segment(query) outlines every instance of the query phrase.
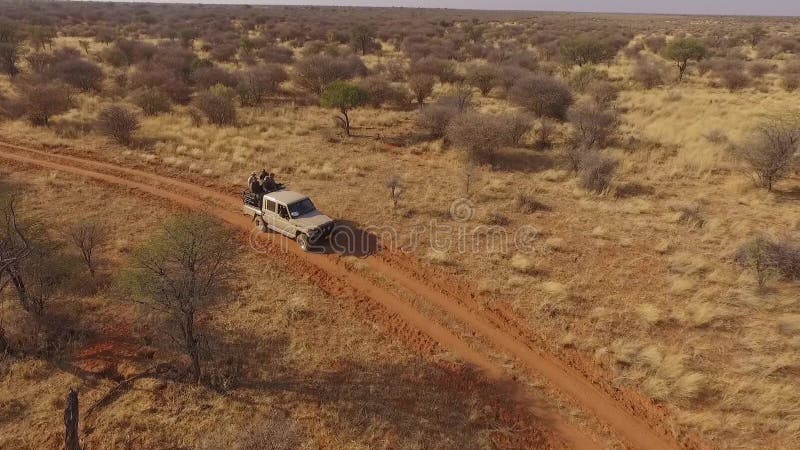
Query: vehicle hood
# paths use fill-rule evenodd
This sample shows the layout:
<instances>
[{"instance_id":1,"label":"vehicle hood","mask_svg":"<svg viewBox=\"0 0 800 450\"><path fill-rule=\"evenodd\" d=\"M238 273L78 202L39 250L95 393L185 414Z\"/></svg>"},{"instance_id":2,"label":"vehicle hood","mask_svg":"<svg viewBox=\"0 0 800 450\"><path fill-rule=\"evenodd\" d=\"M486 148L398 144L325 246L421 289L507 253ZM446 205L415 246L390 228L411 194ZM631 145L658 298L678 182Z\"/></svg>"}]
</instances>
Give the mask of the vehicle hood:
<instances>
[{"instance_id":1,"label":"vehicle hood","mask_svg":"<svg viewBox=\"0 0 800 450\"><path fill-rule=\"evenodd\" d=\"M329 223L333 221L331 218L317 211L315 211L291 220L297 226L301 228L310 229L316 228Z\"/></svg>"}]
</instances>

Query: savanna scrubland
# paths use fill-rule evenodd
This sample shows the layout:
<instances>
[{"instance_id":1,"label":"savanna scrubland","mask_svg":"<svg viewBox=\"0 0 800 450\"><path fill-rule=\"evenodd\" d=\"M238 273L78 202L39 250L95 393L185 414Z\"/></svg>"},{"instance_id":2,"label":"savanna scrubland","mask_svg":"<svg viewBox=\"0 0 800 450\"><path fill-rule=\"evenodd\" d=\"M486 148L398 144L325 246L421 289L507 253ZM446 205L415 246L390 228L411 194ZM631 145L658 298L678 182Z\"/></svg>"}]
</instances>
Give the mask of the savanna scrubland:
<instances>
[{"instance_id":1,"label":"savanna scrubland","mask_svg":"<svg viewBox=\"0 0 800 450\"><path fill-rule=\"evenodd\" d=\"M800 396L795 386L800 367L800 188L797 153L800 140L800 21L794 18L692 17L354 8L96 4L5 2L0 26L0 140L142 168L232 193L240 193L249 172L265 167L332 216L366 227L394 228L391 245L414 253L429 269L473 287L487 305L505 305L562 356L591 360L615 386L634 389L668 412L670 428L696 434L719 448L790 447L800 438ZM212 341L199 386L184 377L140 379L91 419L90 443L101 448L260 446L244 441L250 427L286 447L429 447L500 446L492 410L492 392L467 398L443 381L450 365L418 356L368 321L339 312L337 302L287 269L237 248L229 258L232 277L200 325ZM5 356L0 368L0 446L31 448L59 445L64 391L82 378L72 365L97 373L95 335L132 351L122 368L88 388L88 404L134 373L157 347L158 360L186 362L166 331L173 316L137 303L146 294L124 288L134 264L176 212L152 199L122 195L101 185L12 165L1 166L4 195L16 191L15 213L46 250L20 271L30 282L33 301L22 305L10 277L0 278ZM536 229L533 246L482 248L466 252L433 245L427 233L412 242L406 238L432 223L451 225L452 241L475 229ZM103 229L96 268L86 263L70 232L91 225ZM205 437L202 429L222 423L220 436ZM468 209L468 215L453 217L453 202ZM398 382L400 394L387 394L382 386ZM4 242L16 242L8 225Z\"/></svg>"}]
</instances>

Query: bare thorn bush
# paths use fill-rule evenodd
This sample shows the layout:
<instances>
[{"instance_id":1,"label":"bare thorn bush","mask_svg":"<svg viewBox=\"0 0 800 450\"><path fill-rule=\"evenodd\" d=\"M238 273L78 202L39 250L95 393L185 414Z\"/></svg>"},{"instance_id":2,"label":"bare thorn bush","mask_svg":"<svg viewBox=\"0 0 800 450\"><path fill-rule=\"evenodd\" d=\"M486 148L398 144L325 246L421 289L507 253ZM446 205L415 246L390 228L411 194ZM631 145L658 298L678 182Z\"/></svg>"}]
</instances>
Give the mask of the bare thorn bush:
<instances>
[{"instance_id":1,"label":"bare thorn bush","mask_svg":"<svg viewBox=\"0 0 800 450\"><path fill-rule=\"evenodd\" d=\"M195 107L203 113L210 123L217 125L235 125L237 117L236 107L234 99L236 94L232 89L222 85L216 85L209 89L199 94L195 99Z\"/></svg>"},{"instance_id":2,"label":"bare thorn bush","mask_svg":"<svg viewBox=\"0 0 800 450\"><path fill-rule=\"evenodd\" d=\"M122 145L130 145L132 141L132 135L140 127L139 122L135 115L127 109L121 106L110 106L100 111L97 118L97 126L99 131L105 135L112 138L118 143Z\"/></svg>"},{"instance_id":3,"label":"bare thorn bush","mask_svg":"<svg viewBox=\"0 0 800 450\"><path fill-rule=\"evenodd\" d=\"M663 69L647 58L638 58L633 65L632 78L646 89L651 89L664 84Z\"/></svg>"},{"instance_id":4,"label":"bare thorn bush","mask_svg":"<svg viewBox=\"0 0 800 450\"><path fill-rule=\"evenodd\" d=\"M475 112L468 112L455 116L445 130L448 140L458 147L466 151L470 159L476 163L488 163L492 162L496 153L500 148L511 144L506 121L500 116L494 116L482 114Z\"/></svg>"},{"instance_id":5,"label":"bare thorn bush","mask_svg":"<svg viewBox=\"0 0 800 450\"><path fill-rule=\"evenodd\" d=\"M107 242L108 235L104 227L96 223L90 222L80 222L69 227L66 232L67 236L71 242L80 252L84 262L93 278L96 273L97 264L96 257L96 251Z\"/></svg>"},{"instance_id":6,"label":"bare thorn bush","mask_svg":"<svg viewBox=\"0 0 800 450\"><path fill-rule=\"evenodd\" d=\"M572 145L589 148L603 148L610 144L617 130L619 123L619 119L617 114L614 110L604 107L593 102L582 102L575 105L569 109L567 116L572 126L572 133L571 137Z\"/></svg>"},{"instance_id":7,"label":"bare thorn bush","mask_svg":"<svg viewBox=\"0 0 800 450\"><path fill-rule=\"evenodd\" d=\"M509 99L516 104L526 108L540 117L548 117L560 120L565 118L568 109L573 102L573 98L566 84L558 79L544 75L530 75L517 81L509 92Z\"/></svg>"},{"instance_id":8,"label":"bare thorn bush","mask_svg":"<svg viewBox=\"0 0 800 450\"><path fill-rule=\"evenodd\" d=\"M579 184L583 188L596 193L603 193L607 191L611 184L617 165L617 161L611 158L602 155L597 152L589 152L580 160L579 171Z\"/></svg>"},{"instance_id":9,"label":"bare thorn bush","mask_svg":"<svg viewBox=\"0 0 800 450\"><path fill-rule=\"evenodd\" d=\"M800 116L784 116L771 118L758 126L750 139L744 144L732 147L735 156L745 163L759 186L771 191L776 183L782 179L798 165L797 156L800 145Z\"/></svg>"}]
</instances>

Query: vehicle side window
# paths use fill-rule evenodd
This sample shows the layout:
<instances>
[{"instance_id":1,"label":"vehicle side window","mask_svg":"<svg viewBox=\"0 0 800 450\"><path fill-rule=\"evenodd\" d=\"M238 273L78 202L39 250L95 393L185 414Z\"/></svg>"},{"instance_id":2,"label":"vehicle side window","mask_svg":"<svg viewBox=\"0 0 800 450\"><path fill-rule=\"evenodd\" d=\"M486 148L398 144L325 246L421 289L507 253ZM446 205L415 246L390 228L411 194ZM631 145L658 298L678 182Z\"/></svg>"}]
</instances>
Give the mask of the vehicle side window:
<instances>
[{"instance_id":1,"label":"vehicle side window","mask_svg":"<svg viewBox=\"0 0 800 450\"><path fill-rule=\"evenodd\" d=\"M276 212L276 204L275 202L271 200L267 200L266 203L266 209L271 212Z\"/></svg>"},{"instance_id":2,"label":"vehicle side window","mask_svg":"<svg viewBox=\"0 0 800 450\"><path fill-rule=\"evenodd\" d=\"M288 211L285 205L278 205L278 212L281 217L285 219L289 219L289 216Z\"/></svg>"}]
</instances>

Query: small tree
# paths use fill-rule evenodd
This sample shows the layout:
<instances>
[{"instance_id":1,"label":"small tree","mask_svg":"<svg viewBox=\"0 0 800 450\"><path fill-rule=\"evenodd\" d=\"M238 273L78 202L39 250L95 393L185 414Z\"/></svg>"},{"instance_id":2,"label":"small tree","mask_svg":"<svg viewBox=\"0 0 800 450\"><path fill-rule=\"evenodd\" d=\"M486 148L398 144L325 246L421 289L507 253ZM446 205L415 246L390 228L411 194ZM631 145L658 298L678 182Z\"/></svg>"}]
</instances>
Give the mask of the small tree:
<instances>
[{"instance_id":1,"label":"small tree","mask_svg":"<svg viewBox=\"0 0 800 450\"><path fill-rule=\"evenodd\" d=\"M19 268L32 252L33 246L17 216L15 195L4 195L0 197L0 244L0 294L8 284L12 284L17 292L20 303L25 310L29 309L25 287L21 280ZM5 347L6 343L0 342ZM3 331L0 327L0 335Z\"/></svg>"},{"instance_id":2,"label":"small tree","mask_svg":"<svg viewBox=\"0 0 800 450\"><path fill-rule=\"evenodd\" d=\"M505 127L509 145L519 145L527 134L531 131L533 124L532 118L526 114L522 113L506 113L499 115L498 118Z\"/></svg>"},{"instance_id":3,"label":"small tree","mask_svg":"<svg viewBox=\"0 0 800 450\"><path fill-rule=\"evenodd\" d=\"M613 110L605 108L593 102L582 102L575 105L570 108L567 115L573 129L571 138L572 145L593 148L602 148L606 146L616 131L618 126L619 121L617 115Z\"/></svg>"},{"instance_id":4,"label":"small tree","mask_svg":"<svg viewBox=\"0 0 800 450\"><path fill-rule=\"evenodd\" d=\"M739 247L733 259L739 264L751 270L754 275L759 288L763 290L769 281L778 275L777 263L774 242L763 234L759 234Z\"/></svg>"},{"instance_id":5,"label":"small tree","mask_svg":"<svg viewBox=\"0 0 800 450\"><path fill-rule=\"evenodd\" d=\"M447 127L446 136L453 144L465 150L469 158L476 163L492 162L497 151L502 147L511 144L512 138L508 132L508 127L503 117L487 115L474 112L467 112L454 117Z\"/></svg>"},{"instance_id":6,"label":"small tree","mask_svg":"<svg viewBox=\"0 0 800 450\"><path fill-rule=\"evenodd\" d=\"M563 120L569 107L573 102L573 98L567 86L562 82L554 78L544 75L529 75L517 81L508 93L511 101L530 110L538 116Z\"/></svg>"},{"instance_id":7,"label":"small tree","mask_svg":"<svg viewBox=\"0 0 800 450\"><path fill-rule=\"evenodd\" d=\"M447 95L440 97L436 103L455 107L460 113L467 112L472 106L473 91L471 87L462 83L456 83L455 86L448 91Z\"/></svg>"},{"instance_id":8,"label":"small tree","mask_svg":"<svg viewBox=\"0 0 800 450\"><path fill-rule=\"evenodd\" d=\"M359 84L367 93L369 97L369 103L372 107L377 108L386 105L400 109L408 109L411 104L411 94L405 87L391 83L382 76L371 76L360 80Z\"/></svg>"},{"instance_id":9,"label":"small tree","mask_svg":"<svg viewBox=\"0 0 800 450\"><path fill-rule=\"evenodd\" d=\"M762 26L757 24L748 28L745 32L745 37L747 41L751 46L755 47L761 40L767 36L767 30Z\"/></svg>"},{"instance_id":10,"label":"small tree","mask_svg":"<svg viewBox=\"0 0 800 450\"><path fill-rule=\"evenodd\" d=\"M662 74L662 70L652 61L643 57L639 57L634 63L632 73L632 78L639 83L646 89L651 89L663 84L664 80Z\"/></svg>"},{"instance_id":11,"label":"small tree","mask_svg":"<svg viewBox=\"0 0 800 450\"><path fill-rule=\"evenodd\" d=\"M431 138L440 138L445 137L447 127L452 119L461 113L455 106L439 104L431 104L420 109L416 122L419 127Z\"/></svg>"},{"instance_id":12,"label":"small tree","mask_svg":"<svg viewBox=\"0 0 800 450\"><path fill-rule=\"evenodd\" d=\"M169 96L160 89L158 88L144 87L132 93L131 101L142 109L145 115L149 116L153 116L163 112L167 112L171 110L172 106Z\"/></svg>"},{"instance_id":13,"label":"small tree","mask_svg":"<svg viewBox=\"0 0 800 450\"><path fill-rule=\"evenodd\" d=\"M0 19L0 72L10 76L16 75L19 71L16 65L20 55L21 47L21 38L18 32L16 23L6 19Z\"/></svg>"},{"instance_id":14,"label":"small tree","mask_svg":"<svg viewBox=\"0 0 800 450\"><path fill-rule=\"evenodd\" d=\"M21 94L21 100L24 107L26 117L31 124L35 126L47 126L51 117L58 114L65 112L71 108L73 104L70 88L62 83L55 81L44 82L35 81L23 84L20 88Z\"/></svg>"},{"instance_id":15,"label":"small tree","mask_svg":"<svg viewBox=\"0 0 800 450\"><path fill-rule=\"evenodd\" d=\"M556 125L553 120L545 117L539 119L539 123L535 130L535 146L540 149L550 148L553 143L553 136L556 130Z\"/></svg>"},{"instance_id":16,"label":"small tree","mask_svg":"<svg viewBox=\"0 0 800 450\"><path fill-rule=\"evenodd\" d=\"M196 69L192 73L191 78L199 89L207 89L215 85L220 84L227 87L235 87L239 81L236 75L229 71L221 67L211 65L209 66L202 66Z\"/></svg>"},{"instance_id":17,"label":"small tree","mask_svg":"<svg viewBox=\"0 0 800 450\"><path fill-rule=\"evenodd\" d=\"M190 215L171 218L165 225L163 231L132 253L130 266L121 276L121 284L130 295L150 306L169 315L171 324L177 328L184 352L190 358L192 378L196 384L202 377L201 360L201 341L196 328L196 316L199 311L225 294L227 283L232 275L232 261L236 247L233 235L210 217L202 215Z\"/></svg>"},{"instance_id":18,"label":"small tree","mask_svg":"<svg viewBox=\"0 0 800 450\"><path fill-rule=\"evenodd\" d=\"M771 191L775 183L779 181L797 165L797 156L800 145L800 117L776 117L768 120L756 128L754 135L746 144L734 148L735 155L747 164L758 185Z\"/></svg>"},{"instance_id":19,"label":"small tree","mask_svg":"<svg viewBox=\"0 0 800 450\"><path fill-rule=\"evenodd\" d=\"M682 81L690 61L700 61L706 56L707 52L706 48L701 41L693 38L676 38L667 45L664 52L664 56L676 63L679 73L678 81Z\"/></svg>"},{"instance_id":20,"label":"small tree","mask_svg":"<svg viewBox=\"0 0 800 450\"><path fill-rule=\"evenodd\" d=\"M565 64L582 66L586 64L603 62L613 56L612 50L608 45L597 38L592 36L582 36L564 40L560 46L560 55Z\"/></svg>"},{"instance_id":21,"label":"small tree","mask_svg":"<svg viewBox=\"0 0 800 450\"><path fill-rule=\"evenodd\" d=\"M579 184L585 189L598 193L605 192L609 187L617 166L617 161L608 157L603 156L596 152L589 152L584 155L580 162L579 177Z\"/></svg>"},{"instance_id":22,"label":"small tree","mask_svg":"<svg viewBox=\"0 0 800 450\"><path fill-rule=\"evenodd\" d=\"M356 26L351 30L350 39L351 44L356 51L360 51L364 56L378 47L378 45L375 41L375 32L371 27L362 24Z\"/></svg>"},{"instance_id":23,"label":"small tree","mask_svg":"<svg viewBox=\"0 0 800 450\"><path fill-rule=\"evenodd\" d=\"M52 62L49 72L51 75L61 80L79 90L85 92L92 90L97 91L101 89L104 76L103 72L99 65L81 58L67 54Z\"/></svg>"},{"instance_id":24,"label":"small tree","mask_svg":"<svg viewBox=\"0 0 800 450\"><path fill-rule=\"evenodd\" d=\"M36 50L43 50L47 47L52 47L52 41L56 34L52 27L35 25L29 28L27 32L28 40Z\"/></svg>"},{"instance_id":25,"label":"small tree","mask_svg":"<svg viewBox=\"0 0 800 450\"><path fill-rule=\"evenodd\" d=\"M392 175L386 180L385 185L389 190L390 199L392 200L393 210L396 211L400 198L402 192L404 188L402 181L398 175Z\"/></svg>"},{"instance_id":26,"label":"small tree","mask_svg":"<svg viewBox=\"0 0 800 450\"><path fill-rule=\"evenodd\" d=\"M236 117L235 92L230 88L218 84L203 92L196 97L195 102L196 107L201 111L211 123L218 125L234 125L236 122Z\"/></svg>"},{"instance_id":27,"label":"small tree","mask_svg":"<svg viewBox=\"0 0 800 450\"><path fill-rule=\"evenodd\" d=\"M96 272L96 261L95 256L96 250L105 244L108 236L104 227L98 224L90 222L82 222L73 225L67 229L67 236L72 243L80 252L84 262L89 270L92 277L94 277Z\"/></svg>"},{"instance_id":28,"label":"small tree","mask_svg":"<svg viewBox=\"0 0 800 450\"><path fill-rule=\"evenodd\" d=\"M240 101L243 106L257 106L263 103L267 96L275 93L279 90L280 84L288 79L288 76L283 68L276 64L269 64L261 66L255 67L241 74L236 88Z\"/></svg>"},{"instance_id":29,"label":"small tree","mask_svg":"<svg viewBox=\"0 0 800 450\"><path fill-rule=\"evenodd\" d=\"M133 133L140 127L138 120L134 114L127 109L121 106L111 106L103 109L98 115L97 120L98 128L100 132L113 139L118 143L122 145L130 145Z\"/></svg>"},{"instance_id":30,"label":"small tree","mask_svg":"<svg viewBox=\"0 0 800 450\"><path fill-rule=\"evenodd\" d=\"M731 68L729 69L718 72L717 75L722 85L731 91L735 91L746 87L750 82L749 76L744 72L742 68Z\"/></svg>"},{"instance_id":31,"label":"small tree","mask_svg":"<svg viewBox=\"0 0 800 450\"><path fill-rule=\"evenodd\" d=\"M430 96L433 92L433 89L436 83L436 79L434 76L426 74L416 74L409 77L408 83L410 89L414 95L418 105L421 108L424 103L424 100Z\"/></svg>"},{"instance_id":32,"label":"small tree","mask_svg":"<svg viewBox=\"0 0 800 450\"><path fill-rule=\"evenodd\" d=\"M666 45L666 37L663 35L651 35L644 39L644 43L651 52L655 53L660 53Z\"/></svg>"},{"instance_id":33,"label":"small tree","mask_svg":"<svg viewBox=\"0 0 800 450\"><path fill-rule=\"evenodd\" d=\"M17 269L18 283L22 283L22 287L28 311L41 316L48 305L61 291L66 281L71 277L74 261L70 261L61 251L61 245L57 243L40 241L32 244L30 255L20 263Z\"/></svg>"},{"instance_id":34,"label":"small tree","mask_svg":"<svg viewBox=\"0 0 800 450\"><path fill-rule=\"evenodd\" d=\"M321 98L321 104L326 107L338 109L341 115L337 117L347 136L350 136L350 122L349 111L360 106L364 105L369 101L369 97L366 91L357 85L340 81L329 84Z\"/></svg>"},{"instance_id":35,"label":"small tree","mask_svg":"<svg viewBox=\"0 0 800 450\"><path fill-rule=\"evenodd\" d=\"M454 61L447 59L439 58L432 56L427 56L412 62L410 72L414 74L425 74L435 76L441 83L450 83L463 81L462 75L458 72L457 67Z\"/></svg>"},{"instance_id":36,"label":"small tree","mask_svg":"<svg viewBox=\"0 0 800 450\"><path fill-rule=\"evenodd\" d=\"M483 96L487 96L495 85L499 76L499 71L494 67L487 64L471 65L467 70L466 79L469 84L479 90Z\"/></svg>"},{"instance_id":37,"label":"small tree","mask_svg":"<svg viewBox=\"0 0 800 450\"><path fill-rule=\"evenodd\" d=\"M352 55L347 57L339 58L322 54L315 54L304 58L296 62L292 74L292 79L295 85L315 95L321 95L329 84L338 80L343 80L366 75L367 71L366 67L358 56Z\"/></svg>"}]
</instances>

